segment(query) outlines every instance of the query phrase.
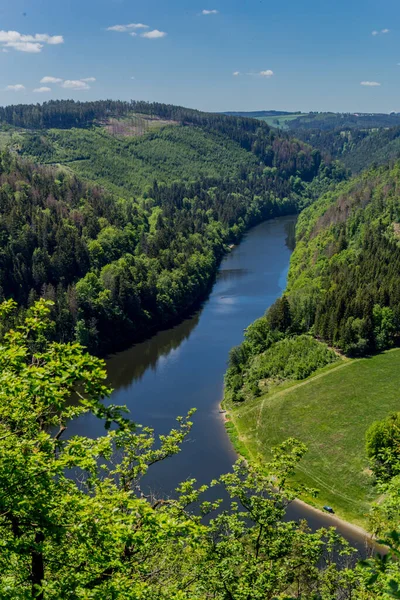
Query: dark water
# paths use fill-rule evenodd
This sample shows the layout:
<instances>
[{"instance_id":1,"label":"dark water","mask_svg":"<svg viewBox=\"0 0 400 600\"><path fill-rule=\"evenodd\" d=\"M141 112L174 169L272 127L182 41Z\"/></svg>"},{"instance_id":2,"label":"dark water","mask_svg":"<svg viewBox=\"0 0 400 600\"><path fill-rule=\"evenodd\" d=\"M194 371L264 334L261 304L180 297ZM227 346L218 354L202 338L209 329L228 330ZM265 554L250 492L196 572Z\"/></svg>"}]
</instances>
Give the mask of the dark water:
<instances>
[{"instance_id":1,"label":"dark water","mask_svg":"<svg viewBox=\"0 0 400 600\"><path fill-rule=\"evenodd\" d=\"M112 396L112 403L127 405L134 420L138 423L152 427L159 433L167 433L175 424L176 415L185 415L191 407L197 408L190 440L185 443L180 454L152 468L146 482L155 493L170 494L183 479L195 478L199 484L207 483L230 470L237 457L226 434L219 407L223 392L223 378L230 348L242 342L244 329L264 312L285 289L292 246L295 217L285 217L262 223L249 231L240 244L231 251L222 262L213 290L202 308L193 316L174 328L162 332L150 339L110 358L107 362L110 383L115 390ZM319 515L295 503L290 510L290 519L307 518L311 528L334 525L331 517ZM96 436L105 432L100 423L88 415L73 424L74 433ZM361 549L364 539L341 527L343 535Z\"/></svg>"}]
</instances>

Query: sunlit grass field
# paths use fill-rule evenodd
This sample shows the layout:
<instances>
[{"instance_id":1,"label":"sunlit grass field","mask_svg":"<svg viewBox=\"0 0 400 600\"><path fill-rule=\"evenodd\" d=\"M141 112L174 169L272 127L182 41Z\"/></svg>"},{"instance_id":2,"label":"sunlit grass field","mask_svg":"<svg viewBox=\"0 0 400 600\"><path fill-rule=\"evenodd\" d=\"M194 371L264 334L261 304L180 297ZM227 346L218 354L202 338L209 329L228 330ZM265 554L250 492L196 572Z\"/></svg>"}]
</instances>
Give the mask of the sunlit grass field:
<instances>
[{"instance_id":1,"label":"sunlit grass field","mask_svg":"<svg viewBox=\"0 0 400 600\"><path fill-rule=\"evenodd\" d=\"M307 114L299 113L289 115L283 115L263 117L259 117L259 119L265 122L270 126L274 127L278 127L281 129L288 129L287 122L302 117L307 116Z\"/></svg>"},{"instance_id":2,"label":"sunlit grass field","mask_svg":"<svg viewBox=\"0 0 400 600\"><path fill-rule=\"evenodd\" d=\"M366 516L376 495L365 451L365 432L372 423L383 418L393 411L400 411L400 350L393 350L373 357L338 363L305 381L274 394L265 395L248 405L239 405L230 412L232 421L230 434L239 451L262 461L270 459L270 449L289 437L294 437L304 442L309 449L299 468L297 479L311 487L319 489L320 495L312 501L318 508L326 504L331 505L339 516L354 523L365 526L367 522Z\"/></svg>"}]
</instances>

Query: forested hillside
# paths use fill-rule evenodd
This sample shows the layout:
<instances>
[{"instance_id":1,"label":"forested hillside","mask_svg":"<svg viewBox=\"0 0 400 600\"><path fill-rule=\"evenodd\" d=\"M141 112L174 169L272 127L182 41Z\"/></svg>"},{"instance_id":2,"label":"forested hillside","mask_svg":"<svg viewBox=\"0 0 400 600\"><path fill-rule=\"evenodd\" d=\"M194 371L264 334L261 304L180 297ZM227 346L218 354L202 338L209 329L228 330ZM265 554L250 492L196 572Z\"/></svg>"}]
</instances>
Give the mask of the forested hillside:
<instances>
[{"instance_id":1,"label":"forested hillside","mask_svg":"<svg viewBox=\"0 0 400 600\"><path fill-rule=\"evenodd\" d=\"M400 158L400 114L372 114L330 113L286 113L278 111L260 111L252 113L237 113L243 116L255 118L275 128L283 129L292 137L302 141L320 151L325 161L338 160L348 169L355 174L373 165L382 165Z\"/></svg>"},{"instance_id":2,"label":"forested hillside","mask_svg":"<svg viewBox=\"0 0 400 600\"><path fill-rule=\"evenodd\" d=\"M125 197L139 196L156 181L160 184L169 184L187 181L192 182L207 178L233 178L238 176L240 171L246 171L257 168L257 158L226 137L213 132L206 132L198 128L172 126L141 137L126 137L112 136L103 128L60 130L25 135L19 149L20 154L43 163L65 165L75 173L90 180L98 183Z\"/></svg>"},{"instance_id":3,"label":"forested hillside","mask_svg":"<svg viewBox=\"0 0 400 600\"><path fill-rule=\"evenodd\" d=\"M280 129L289 130L295 135L301 135L307 132L335 132L344 130L359 131L363 131L375 129L392 128L400 125L400 113L345 113L323 112L289 112L272 110L270 111L238 112L228 112L224 114L253 118L258 119Z\"/></svg>"},{"instance_id":4,"label":"forested hillside","mask_svg":"<svg viewBox=\"0 0 400 600\"><path fill-rule=\"evenodd\" d=\"M297 225L296 247L292 256L287 289L284 296L271 307L265 316L247 330L244 343L232 351L226 380L228 396L236 401L257 396L270 386L289 379L303 379L320 367L335 361L337 357L319 342L324 342L350 356L361 356L390 348L398 343L400 331L400 210L399 190L400 182L400 162L393 167L384 167L373 169L327 193L301 213Z\"/></svg>"},{"instance_id":5,"label":"forested hillside","mask_svg":"<svg viewBox=\"0 0 400 600\"><path fill-rule=\"evenodd\" d=\"M356 355L392 347L397 341L400 328L400 251L399 240L400 204L399 200L400 162L392 167L384 167L370 170L352 181L341 185L334 193L328 193L300 216L297 232L297 246L292 258L287 292L290 301L294 326L301 329L312 329L313 333L349 354Z\"/></svg>"},{"instance_id":6,"label":"forested hillside","mask_svg":"<svg viewBox=\"0 0 400 600\"><path fill-rule=\"evenodd\" d=\"M119 103L91 103L87 105L53 102L38 108L38 118L58 119L64 107L66 114L65 128L36 131L20 130L13 138L12 153L4 152L1 161L1 207L2 252L0 258L0 282L2 297L16 299L22 308L28 306L40 295L55 301L56 338L62 339L77 338L94 351L101 352L122 347L182 317L208 289L227 244L237 241L246 228L264 219L295 212L309 203L333 181L344 177L344 172L335 165L321 164L320 154L309 146L280 135L254 120L209 115L169 106L140 104L140 110L171 122L170 126L162 127L139 136L114 135L103 125L66 129L72 110L89 120L126 109ZM26 107L16 107L15 111L26 128L34 112ZM33 159L51 165L39 167L32 165ZM28 158L29 162L16 157L16 151Z\"/></svg>"},{"instance_id":7,"label":"forested hillside","mask_svg":"<svg viewBox=\"0 0 400 600\"><path fill-rule=\"evenodd\" d=\"M304 113L300 115L295 119L289 120L287 124L289 129L293 131L306 130L310 130L331 131L340 129L343 130L358 130L378 128L386 128L400 125L400 116L398 113L394 114L380 113L335 113L316 112L312 113Z\"/></svg>"},{"instance_id":8,"label":"forested hillside","mask_svg":"<svg viewBox=\"0 0 400 600\"><path fill-rule=\"evenodd\" d=\"M390 127L392 128L368 129L337 129L330 131L323 131L316 129L305 130L300 129L295 132L296 137L318 149L326 159L340 160L352 173L357 173L372 165L382 165L400 158L400 127Z\"/></svg>"},{"instance_id":9,"label":"forested hillside","mask_svg":"<svg viewBox=\"0 0 400 600\"><path fill-rule=\"evenodd\" d=\"M398 410L400 309L400 163L394 165L372 168L324 195L300 214L297 224L297 242L291 261L286 292L266 313L246 330L244 343L232 350L225 380L225 400L234 426L232 437L239 445L239 450L251 459L261 455L261 463L269 460L271 446L293 435L310 447L297 481L320 490L318 506L329 505L344 518L375 530L374 514L383 510L372 503L384 498L385 518L394 529L399 527L398 501L385 495L393 493L400 462L397 418L389 415ZM305 499L314 504L312 496L305 494ZM370 433L365 448L365 437L370 427Z\"/></svg>"}]
</instances>

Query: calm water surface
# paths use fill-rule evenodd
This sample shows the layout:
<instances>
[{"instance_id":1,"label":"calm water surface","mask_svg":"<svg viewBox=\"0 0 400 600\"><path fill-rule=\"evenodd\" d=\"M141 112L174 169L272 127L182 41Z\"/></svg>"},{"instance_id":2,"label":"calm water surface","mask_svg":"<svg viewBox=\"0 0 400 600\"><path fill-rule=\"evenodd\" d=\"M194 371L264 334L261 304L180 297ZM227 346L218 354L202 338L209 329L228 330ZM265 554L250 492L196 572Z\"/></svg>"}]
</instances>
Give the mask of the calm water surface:
<instances>
[{"instance_id":1,"label":"calm water surface","mask_svg":"<svg viewBox=\"0 0 400 600\"><path fill-rule=\"evenodd\" d=\"M285 288L292 246L295 217L285 217L263 223L250 230L240 243L223 260L210 296L198 312L174 328L161 332L149 340L110 358L107 362L110 383L114 390L111 402L128 406L134 421L152 427L159 433L167 433L176 423L176 416L185 415L190 408L197 407L192 431L180 454L152 468L147 480L148 485L155 493L170 494L179 482L188 478L196 478L199 484L206 483L230 470L237 457L226 434L219 407L223 392L223 377L226 370L229 350L243 341L243 330L264 312L281 294ZM333 525L329 516L320 516L295 503L290 510L290 519L306 518L312 528ZM104 431L100 422L87 414L73 424L73 433L85 435L101 435ZM362 538L342 528L342 533L359 547L363 545Z\"/></svg>"}]
</instances>

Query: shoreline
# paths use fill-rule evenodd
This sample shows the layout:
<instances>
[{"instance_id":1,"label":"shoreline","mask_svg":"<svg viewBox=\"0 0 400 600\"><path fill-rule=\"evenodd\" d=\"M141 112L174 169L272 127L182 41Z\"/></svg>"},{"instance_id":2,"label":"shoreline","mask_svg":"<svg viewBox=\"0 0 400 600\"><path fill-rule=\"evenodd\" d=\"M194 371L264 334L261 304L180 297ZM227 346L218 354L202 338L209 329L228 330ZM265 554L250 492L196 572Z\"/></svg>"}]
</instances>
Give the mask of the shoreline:
<instances>
[{"instance_id":1,"label":"shoreline","mask_svg":"<svg viewBox=\"0 0 400 600\"><path fill-rule=\"evenodd\" d=\"M301 511L315 516L320 520L327 521L319 527L335 527L340 534L346 537L346 533L351 534L353 538L357 538L357 542L363 544L367 547L372 548L384 553L384 547L377 545L373 535L362 527L344 519L336 515L330 514L314 506L299 498L297 498L289 505L295 509L301 507ZM225 429L233 450L238 458L244 458L246 461L246 457L239 453L232 439L227 425L228 423L233 427L239 441L243 444L230 412L230 411L223 406L224 398L218 404L219 417L222 419Z\"/></svg>"}]
</instances>

